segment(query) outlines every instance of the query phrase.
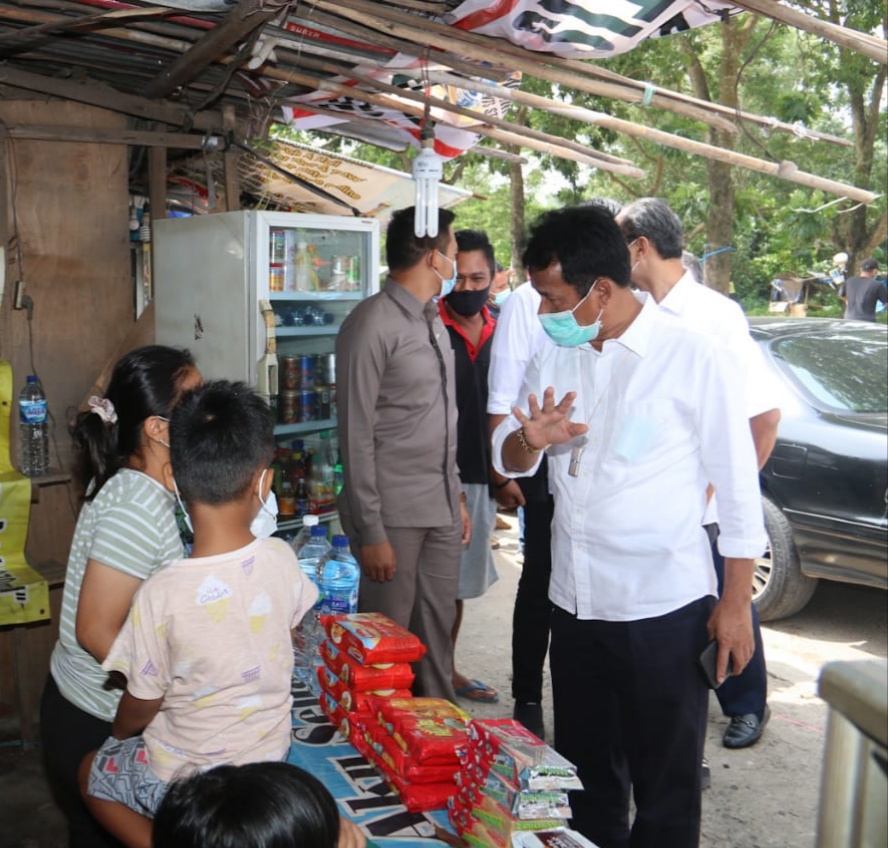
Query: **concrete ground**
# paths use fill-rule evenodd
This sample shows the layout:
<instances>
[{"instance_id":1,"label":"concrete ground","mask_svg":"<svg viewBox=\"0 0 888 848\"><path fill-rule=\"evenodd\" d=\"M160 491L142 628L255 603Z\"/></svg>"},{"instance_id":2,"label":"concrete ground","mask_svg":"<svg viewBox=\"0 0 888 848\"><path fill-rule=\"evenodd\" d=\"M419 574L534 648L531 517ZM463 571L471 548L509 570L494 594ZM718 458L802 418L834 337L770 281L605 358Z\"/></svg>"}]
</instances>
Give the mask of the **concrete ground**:
<instances>
[{"instance_id":1,"label":"concrete ground","mask_svg":"<svg viewBox=\"0 0 888 848\"><path fill-rule=\"evenodd\" d=\"M814 848L820 775L824 746L827 709L815 692L819 669L828 661L888 657L888 619L884 592L834 584L821 584L810 605L796 617L768 625L764 630L769 677L772 719L760 743L749 749L729 752L720 742L727 723L712 697L707 752L712 767L712 787L704 793L702 848ZM500 544L495 556L500 579L483 598L467 602L457 653L458 668L468 676L484 680L501 692L498 705L460 701L471 714L488 717L511 716L510 651L512 607L521 564L515 516L506 516L513 528L495 534ZM0 848L65 848L63 821L50 796L41 773L39 751L0 747ZM547 732L551 739L551 689L547 685L544 697Z\"/></svg>"}]
</instances>

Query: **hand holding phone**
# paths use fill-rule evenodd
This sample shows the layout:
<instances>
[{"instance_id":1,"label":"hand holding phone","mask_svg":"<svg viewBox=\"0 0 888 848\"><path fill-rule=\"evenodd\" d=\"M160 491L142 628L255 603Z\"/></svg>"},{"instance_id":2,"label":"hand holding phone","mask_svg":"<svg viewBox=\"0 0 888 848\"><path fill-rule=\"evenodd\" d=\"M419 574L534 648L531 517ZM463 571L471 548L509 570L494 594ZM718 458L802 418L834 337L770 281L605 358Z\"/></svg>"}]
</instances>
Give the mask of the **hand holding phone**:
<instances>
[{"instance_id":1,"label":"hand holding phone","mask_svg":"<svg viewBox=\"0 0 888 848\"><path fill-rule=\"evenodd\" d=\"M698 660L698 664L709 688L715 690L725 681L718 682L716 674L718 654L718 644L717 640L713 639L707 645L701 653ZM727 672L727 676L733 676L732 664L729 660Z\"/></svg>"}]
</instances>

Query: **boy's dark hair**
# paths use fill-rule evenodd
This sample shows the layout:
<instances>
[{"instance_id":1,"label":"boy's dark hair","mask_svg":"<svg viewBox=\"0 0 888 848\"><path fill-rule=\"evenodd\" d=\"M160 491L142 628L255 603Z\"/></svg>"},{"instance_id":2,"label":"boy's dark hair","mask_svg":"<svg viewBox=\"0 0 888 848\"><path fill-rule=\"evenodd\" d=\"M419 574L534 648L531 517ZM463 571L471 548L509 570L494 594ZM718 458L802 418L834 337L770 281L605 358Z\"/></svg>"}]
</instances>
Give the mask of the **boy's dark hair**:
<instances>
[{"instance_id":1,"label":"boy's dark hair","mask_svg":"<svg viewBox=\"0 0 888 848\"><path fill-rule=\"evenodd\" d=\"M620 226L627 242L631 242L641 236L646 237L653 245L662 259L682 258L684 236L681 222L677 215L663 199L647 197L637 200L625 207L620 214Z\"/></svg>"},{"instance_id":2,"label":"boy's dark hair","mask_svg":"<svg viewBox=\"0 0 888 848\"><path fill-rule=\"evenodd\" d=\"M395 211L386 230L386 261L390 271L406 270L416 265L429 251L437 250L443 253L446 249L449 239L451 225L455 218L454 213L447 209L438 209L438 235L434 237L416 237L414 230L415 206Z\"/></svg>"},{"instance_id":3,"label":"boy's dark hair","mask_svg":"<svg viewBox=\"0 0 888 848\"><path fill-rule=\"evenodd\" d=\"M335 848L339 834L339 817L335 801L327 789L312 775L295 766L278 762L260 762L241 766L223 765L172 783L155 816L153 826L153 844L159 848Z\"/></svg>"},{"instance_id":4,"label":"boy's dark hair","mask_svg":"<svg viewBox=\"0 0 888 848\"><path fill-rule=\"evenodd\" d=\"M587 294L594 281L601 277L608 277L621 287L630 286L630 259L626 242L611 213L599 205L588 204L550 211L543 214L531 226L527 245L522 258L523 263L530 271L543 270L556 261L560 263L562 278L583 296Z\"/></svg>"},{"instance_id":5,"label":"boy's dark hair","mask_svg":"<svg viewBox=\"0 0 888 848\"><path fill-rule=\"evenodd\" d=\"M459 252L482 251L490 269L491 278L493 277L499 265L495 261L494 249L489 240L487 235L484 231L467 229L458 231L455 234Z\"/></svg>"},{"instance_id":6,"label":"boy's dark hair","mask_svg":"<svg viewBox=\"0 0 888 848\"><path fill-rule=\"evenodd\" d=\"M117 416L117 423L107 423L95 413L87 411L78 414L71 431L76 453L76 476L85 491L91 479L95 486L84 496L87 501L92 500L104 485L126 462L128 458L140 452L143 421L154 416L168 418L180 397L182 381L195 365L192 355L186 350L157 345L135 348L116 363L104 397L112 403Z\"/></svg>"},{"instance_id":7,"label":"boy's dark hair","mask_svg":"<svg viewBox=\"0 0 888 848\"><path fill-rule=\"evenodd\" d=\"M184 501L212 505L218 505L238 499L247 491L256 471L270 464L274 453L273 415L267 404L246 384L220 380L206 383L193 391L186 393L173 412L169 426L171 465L178 489Z\"/></svg>"}]
</instances>

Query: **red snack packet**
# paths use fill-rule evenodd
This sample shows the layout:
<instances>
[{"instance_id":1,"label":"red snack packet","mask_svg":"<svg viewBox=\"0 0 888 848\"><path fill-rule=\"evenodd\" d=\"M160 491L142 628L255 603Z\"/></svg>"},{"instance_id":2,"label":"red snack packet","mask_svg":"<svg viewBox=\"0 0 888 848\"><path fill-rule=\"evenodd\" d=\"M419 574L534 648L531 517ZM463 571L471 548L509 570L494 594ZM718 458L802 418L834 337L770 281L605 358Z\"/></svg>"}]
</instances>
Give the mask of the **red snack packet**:
<instances>
[{"instance_id":1,"label":"red snack packet","mask_svg":"<svg viewBox=\"0 0 888 848\"><path fill-rule=\"evenodd\" d=\"M427 650L416 636L387 617L378 613L357 613L343 616L322 616L321 620L329 638L335 646L362 665L382 663L405 663L414 662L422 658Z\"/></svg>"},{"instance_id":2,"label":"red snack packet","mask_svg":"<svg viewBox=\"0 0 888 848\"><path fill-rule=\"evenodd\" d=\"M371 714L374 708L370 703L373 698L385 699L390 697L405 698L412 697L408 690L398 690L363 692L355 692L350 689L327 666L320 666L317 670L318 678L322 689L333 697L346 713L358 712Z\"/></svg>"},{"instance_id":3,"label":"red snack packet","mask_svg":"<svg viewBox=\"0 0 888 848\"><path fill-rule=\"evenodd\" d=\"M327 666L353 691L364 691L398 689L409 690L414 680L414 673L408 663L394 663L367 665L361 665L348 656L344 651L340 651L331 641L325 640L321 645L320 652Z\"/></svg>"},{"instance_id":4,"label":"red snack packet","mask_svg":"<svg viewBox=\"0 0 888 848\"><path fill-rule=\"evenodd\" d=\"M386 779L399 796L406 809L411 812L421 812L447 808L448 799L456 792L456 786L452 783L411 784L395 774L386 772Z\"/></svg>"},{"instance_id":5,"label":"red snack packet","mask_svg":"<svg viewBox=\"0 0 888 848\"><path fill-rule=\"evenodd\" d=\"M420 719L451 719L460 723L464 728L471 719L469 714L447 700L435 698L422 698L396 699L392 698L378 703L376 707L381 723L389 726L391 730L399 730L402 724Z\"/></svg>"},{"instance_id":6,"label":"red snack packet","mask_svg":"<svg viewBox=\"0 0 888 848\"><path fill-rule=\"evenodd\" d=\"M416 784L453 782L458 765L451 763L443 765L420 763L413 760L395 741L384 728L375 722L368 726L365 738L369 737L370 743L376 755L390 772L399 775L408 782Z\"/></svg>"}]
</instances>

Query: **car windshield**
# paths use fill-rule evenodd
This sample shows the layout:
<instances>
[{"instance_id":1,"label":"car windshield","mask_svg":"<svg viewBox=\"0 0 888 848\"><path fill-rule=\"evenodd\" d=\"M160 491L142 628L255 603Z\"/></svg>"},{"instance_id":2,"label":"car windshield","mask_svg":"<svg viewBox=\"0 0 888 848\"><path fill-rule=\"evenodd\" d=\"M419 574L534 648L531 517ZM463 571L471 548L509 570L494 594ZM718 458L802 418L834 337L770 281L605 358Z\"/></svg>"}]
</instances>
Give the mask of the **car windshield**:
<instances>
[{"instance_id":1,"label":"car windshield","mask_svg":"<svg viewBox=\"0 0 888 848\"><path fill-rule=\"evenodd\" d=\"M888 336L865 331L847 332L790 337L778 340L772 347L772 353L784 371L816 407L840 412L879 413L888 410L888 372L885 367L888 350Z\"/></svg>"}]
</instances>

